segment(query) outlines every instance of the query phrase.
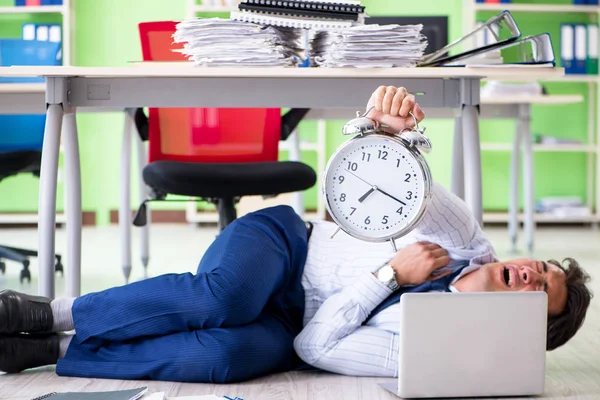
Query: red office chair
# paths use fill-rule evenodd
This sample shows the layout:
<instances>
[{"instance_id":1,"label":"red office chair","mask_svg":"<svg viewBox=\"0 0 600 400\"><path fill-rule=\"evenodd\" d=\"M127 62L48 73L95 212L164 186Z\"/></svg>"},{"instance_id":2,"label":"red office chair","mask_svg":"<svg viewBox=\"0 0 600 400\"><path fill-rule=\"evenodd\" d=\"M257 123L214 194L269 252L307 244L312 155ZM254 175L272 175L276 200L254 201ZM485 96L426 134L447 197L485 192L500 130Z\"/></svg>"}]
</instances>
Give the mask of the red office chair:
<instances>
[{"instance_id":1,"label":"red office chair","mask_svg":"<svg viewBox=\"0 0 600 400\"><path fill-rule=\"evenodd\" d=\"M305 190L313 186L316 181L316 172L305 164L298 162L278 162L278 142L287 138L308 111L307 109L293 109L282 117L280 109L268 108L150 108L148 119L139 108L135 116L136 125L143 139L149 140L149 163L143 170L144 181L153 191L153 199L163 200L168 193L201 198L216 204L219 215L219 230L223 229L236 218L235 204L241 196L254 195L268 196ZM172 37L178 23L171 21L140 23L139 28L144 61L166 61L187 60L183 54L171 51L175 48ZM145 224L145 212L138 212L133 224L139 226ZM145 211L143 203L139 211Z\"/></svg>"}]
</instances>

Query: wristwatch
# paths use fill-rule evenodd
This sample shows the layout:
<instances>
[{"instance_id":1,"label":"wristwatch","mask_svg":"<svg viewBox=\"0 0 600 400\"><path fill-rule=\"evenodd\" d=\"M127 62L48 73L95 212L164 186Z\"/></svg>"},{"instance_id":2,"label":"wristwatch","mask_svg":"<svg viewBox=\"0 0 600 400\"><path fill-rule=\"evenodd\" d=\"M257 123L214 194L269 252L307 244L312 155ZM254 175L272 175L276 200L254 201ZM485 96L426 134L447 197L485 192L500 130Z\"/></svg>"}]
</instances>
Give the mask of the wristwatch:
<instances>
[{"instance_id":1,"label":"wristwatch","mask_svg":"<svg viewBox=\"0 0 600 400\"><path fill-rule=\"evenodd\" d=\"M395 272L391 265L387 264L386 265L377 270L374 274L380 282L384 283L387 287L394 291L398 290L400 286L398 284L395 276Z\"/></svg>"}]
</instances>

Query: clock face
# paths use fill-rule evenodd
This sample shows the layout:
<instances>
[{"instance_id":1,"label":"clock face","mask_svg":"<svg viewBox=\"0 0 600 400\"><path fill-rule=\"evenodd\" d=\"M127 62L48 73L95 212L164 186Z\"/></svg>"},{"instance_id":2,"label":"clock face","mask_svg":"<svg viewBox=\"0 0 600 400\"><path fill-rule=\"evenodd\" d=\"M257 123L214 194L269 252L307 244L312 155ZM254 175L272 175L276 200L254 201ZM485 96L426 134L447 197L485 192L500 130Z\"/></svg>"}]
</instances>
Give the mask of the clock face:
<instances>
[{"instance_id":1,"label":"clock face","mask_svg":"<svg viewBox=\"0 0 600 400\"><path fill-rule=\"evenodd\" d=\"M325 194L328 209L332 217L341 228L352 236L371 241L381 241L407 233L413 222L421 216L429 182L429 178L415 157L409 150L392 138L382 135L370 135L351 140L330 158L325 181Z\"/></svg>"}]
</instances>

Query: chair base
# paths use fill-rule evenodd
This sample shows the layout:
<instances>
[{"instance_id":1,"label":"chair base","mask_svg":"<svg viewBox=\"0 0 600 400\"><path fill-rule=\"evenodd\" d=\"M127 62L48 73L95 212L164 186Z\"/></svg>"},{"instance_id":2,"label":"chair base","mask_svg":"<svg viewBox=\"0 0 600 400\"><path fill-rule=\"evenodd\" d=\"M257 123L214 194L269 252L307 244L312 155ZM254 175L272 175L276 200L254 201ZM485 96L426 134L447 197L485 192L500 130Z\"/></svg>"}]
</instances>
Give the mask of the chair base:
<instances>
[{"instance_id":1,"label":"chair base","mask_svg":"<svg viewBox=\"0 0 600 400\"><path fill-rule=\"evenodd\" d=\"M8 246L0 245L0 273L4 275L6 271L6 264L3 260L11 260L22 264L23 268L20 273L20 282L21 284L26 278L30 284L31 281L31 274L29 268L30 262L28 257L37 257L39 252L33 250L18 248ZM55 272L59 272L64 276L64 267L62 264L62 256L56 253L55 257L56 261L55 268Z\"/></svg>"},{"instance_id":2,"label":"chair base","mask_svg":"<svg viewBox=\"0 0 600 400\"><path fill-rule=\"evenodd\" d=\"M218 216L218 224L219 232L221 232L232 222L237 218L237 211L235 207L235 203L238 202L233 198L221 198L211 201L217 206Z\"/></svg>"}]
</instances>

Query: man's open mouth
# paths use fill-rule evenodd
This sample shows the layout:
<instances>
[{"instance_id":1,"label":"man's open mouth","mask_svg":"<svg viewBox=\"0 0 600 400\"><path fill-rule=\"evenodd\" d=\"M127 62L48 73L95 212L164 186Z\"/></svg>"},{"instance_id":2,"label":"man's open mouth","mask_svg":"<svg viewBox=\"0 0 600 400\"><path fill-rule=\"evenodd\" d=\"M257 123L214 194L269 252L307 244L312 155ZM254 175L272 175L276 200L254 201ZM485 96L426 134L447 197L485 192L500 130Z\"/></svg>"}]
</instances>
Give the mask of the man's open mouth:
<instances>
[{"instance_id":1,"label":"man's open mouth","mask_svg":"<svg viewBox=\"0 0 600 400\"><path fill-rule=\"evenodd\" d=\"M518 284L520 283L520 278L518 274L517 270L515 266L509 265L511 266L504 266L501 272L501 275L504 282L509 288L513 288Z\"/></svg>"},{"instance_id":2,"label":"man's open mouth","mask_svg":"<svg viewBox=\"0 0 600 400\"><path fill-rule=\"evenodd\" d=\"M512 281L510 272L508 268L507 267L503 267L503 277L505 284L509 287L511 287L513 282Z\"/></svg>"}]
</instances>

